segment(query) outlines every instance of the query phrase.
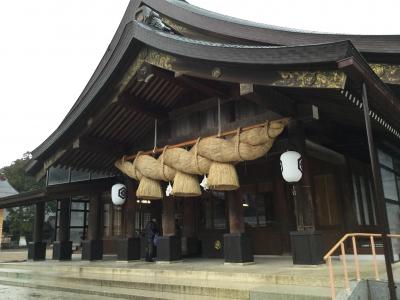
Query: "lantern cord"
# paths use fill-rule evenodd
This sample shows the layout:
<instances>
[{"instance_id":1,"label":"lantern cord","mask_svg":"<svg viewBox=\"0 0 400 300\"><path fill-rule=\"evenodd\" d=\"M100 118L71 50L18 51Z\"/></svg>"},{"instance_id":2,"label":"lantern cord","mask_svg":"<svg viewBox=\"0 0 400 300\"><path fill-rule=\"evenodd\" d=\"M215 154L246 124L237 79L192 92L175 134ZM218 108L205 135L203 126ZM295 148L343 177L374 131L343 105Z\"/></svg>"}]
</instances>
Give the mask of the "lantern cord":
<instances>
[{"instance_id":1,"label":"lantern cord","mask_svg":"<svg viewBox=\"0 0 400 300\"><path fill-rule=\"evenodd\" d=\"M218 135L216 136L220 137L221 135L221 101L219 97L218 100Z\"/></svg>"},{"instance_id":2,"label":"lantern cord","mask_svg":"<svg viewBox=\"0 0 400 300\"><path fill-rule=\"evenodd\" d=\"M157 153L156 152L157 146L157 119L155 119L154 128L154 143L153 154Z\"/></svg>"}]
</instances>

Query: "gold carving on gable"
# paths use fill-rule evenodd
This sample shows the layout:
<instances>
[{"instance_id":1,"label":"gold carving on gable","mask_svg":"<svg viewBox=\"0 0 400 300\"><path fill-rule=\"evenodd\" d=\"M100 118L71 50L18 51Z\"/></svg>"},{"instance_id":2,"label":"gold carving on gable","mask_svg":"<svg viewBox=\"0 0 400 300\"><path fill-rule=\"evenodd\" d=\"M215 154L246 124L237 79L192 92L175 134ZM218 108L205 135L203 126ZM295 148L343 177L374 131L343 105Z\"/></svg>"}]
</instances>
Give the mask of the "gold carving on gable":
<instances>
[{"instance_id":1,"label":"gold carving on gable","mask_svg":"<svg viewBox=\"0 0 400 300\"><path fill-rule=\"evenodd\" d=\"M153 49L149 49L146 56L145 61L148 63L161 68L172 71L172 65L175 60L175 59L172 55Z\"/></svg>"},{"instance_id":2,"label":"gold carving on gable","mask_svg":"<svg viewBox=\"0 0 400 300\"><path fill-rule=\"evenodd\" d=\"M139 53L136 58L126 72L125 72L123 77L119 84L117 96L119 95L119 93L123 91L127 85L135 75L138 70L139 70L141 66L145 61L145 59L147 55L148 50L144 47Z\"/></svg>"},{"instance_id":3,"label":"gold carving on gable","mask_svg":"<svg viewBox=\"0 0 400 300\"><path fill-rule=\"evenodd\" d=\"M113 99L112 102L116 102L118 99L118 95L124 90L140 68L145 62L167 70L172 70L172 64L174 61L174 57L168 54L149 48L143 48L139 53L136 58L125 73L118 86L118 90Z\"/></svg>"},{"instance_id":4,"label":"gold carving on gable","mask_svg":"<svg viewBox=\"0 0 400 300\"><path fill-rule=\"evenodd\" d=\"M395 84L400 84L400 65L382 64L370 64L370 66L380 79L386 83Z\"/></svg>"},{"instance_id":5,"label":"gold carving on gable","mask_svg":"<svg viewBox=\"0 0 400 300\"><path fill-rule=\"evenodd\" d=\"M278 72L280 79L278 79L271 84L274 86L305 87L314 88L335 88L340 89L344 87L346 79L346 75L342 72L338 71L282 71Z\"/></svg>"}]
</instances>

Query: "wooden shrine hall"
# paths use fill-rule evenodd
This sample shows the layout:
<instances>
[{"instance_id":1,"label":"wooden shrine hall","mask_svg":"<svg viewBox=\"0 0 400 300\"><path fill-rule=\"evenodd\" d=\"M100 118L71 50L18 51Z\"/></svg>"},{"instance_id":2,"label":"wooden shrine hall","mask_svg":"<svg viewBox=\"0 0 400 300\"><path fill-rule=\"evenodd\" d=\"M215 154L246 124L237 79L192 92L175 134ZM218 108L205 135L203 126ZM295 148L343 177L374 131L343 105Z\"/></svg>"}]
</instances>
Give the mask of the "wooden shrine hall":
<instances>
[{"instance_id":1,"label":"wooden shrine hall","mask_svg":"<svg viewBox=\"0 0 400 300\"><path fill-rule=\"evenodd\" d=\"M81 251L83 260L101 260L104 254L117 254L117 260L140 260L146 253L146 225L154 218L160 231L156 252L158 261L178 261L185 257L219 257L230 263L251 263L255 255L292 255L294 264L321 264L324 255L345 233L352 232L400 232L400 36L368 36L313 33L274 27L231 18L198 8L184 1L131 0L112 41L81 95L56 130L33 151L33 158L26 171L47 183L44 189L0 199L0 208L27 205L36 205L34 240L29 246L29 259L44 260L47 243L42 239L45 202L58 200L56 238L53 247L53 259L69 260L73 251ZM283 178L280 159L287 150L299 152L302 160L301 180L290 184ZM110 192L115 184L126 186L126 199L122 205L114 205ZM372 169L378 171L383 188L385 210L379 208ZM392 243L393 260L399 260L400 245ZM358 245L362 254L363 243Z\"/></svg>"}]
</instances>

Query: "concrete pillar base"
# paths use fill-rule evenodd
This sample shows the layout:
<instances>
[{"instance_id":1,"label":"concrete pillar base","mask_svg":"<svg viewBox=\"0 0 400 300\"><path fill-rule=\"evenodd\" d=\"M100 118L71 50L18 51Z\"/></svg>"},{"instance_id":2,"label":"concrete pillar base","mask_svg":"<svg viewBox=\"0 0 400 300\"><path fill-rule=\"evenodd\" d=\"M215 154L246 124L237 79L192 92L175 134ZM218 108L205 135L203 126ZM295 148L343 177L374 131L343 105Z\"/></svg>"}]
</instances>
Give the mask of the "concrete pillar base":
<instances>
[{"instance_id":1,"label":"concrete pillar base","mask_svg":"<svg viewBox=\"0 0 400 300\"><path fill-rule=\"evenodd\" d=\"M45 260L46 258L46 243L44 242L30 242L28 245L28 260L39 261Z\"/></svg>"},{"instance_id":2,"label":"concrete pillar base","mask_svg":"<svg viewBox=\"0 0 400 300\"><path fill-rule=\"evenodd\" d=\"M84 240L82 244L82 260L87 260L91 261L98 260L102 260L103 256L103 241L101 240Z\"/></svg>"},{"instance_id":3,"label":"concrete pillar base","mask_svg":"<svg viewBox=\"0 0 400 300\"><path fill-rule=\"evenodd\" d=\"M244 263L253 262L254 260L252 248L252 242L249 236L244 233L231 233L227 234L224 234L224 252L225 262L230 263Z\"/></svg>"},{"instance_id":4,"label":"concrete pillar base","mask_svg":"<svg viewBox=\"0 0 400 300\"><path fill-rule=\"evenodd\" d=\"M315 231L295 231L290 233L291 239L292 252L293 260L293 264L308 265L316 265L324 263L323 257L322 242L322 236L321 232Z\"/></svg>"},{"instance_id":5,"label":"concrete pillar base","mask_svg":"<svg viewBox=\"0 0 400 300\"><path fill-rule=\"evenodd\" d=\"M53 257L52 255L53 260L61 260L59 261L66 260L71 260L72 254L72 241L55 241L53 244Z\"/></svg>"},{"instance_id":6,"label":"concrete pillar base","mask_svg":"<svg viewBox=\"0 0 400 300\"><path fill-rule=\"evenodd\" d=\"M128 238L126 239L122 239L118 241L117 252L117 260L120 261L129 261L140 260L140 238Z\"/></svg>"},{"instance_id":7,"label":"concrete pillar base","mask_svg":"<svg viewBox=\"0 0 400 300\"><path fill-rule=\"evenodd\" d=\"M187 257L196 256L200 254L200 247L201 247L199 239L195 237L182 237L181 241L182 243L182 255Z\"/></svg>"},{"instance_id":8,"label":"concrete pillar base","mask_svg":"<svg viewBox=\"0 0 400 300\"><path fill-rule=\"evenodd\" d=\"M180 237L174 236L162 236L158 238L157 253L157 261L177 261L181 260L181 241Z\"/></svg>"}]
</instances>

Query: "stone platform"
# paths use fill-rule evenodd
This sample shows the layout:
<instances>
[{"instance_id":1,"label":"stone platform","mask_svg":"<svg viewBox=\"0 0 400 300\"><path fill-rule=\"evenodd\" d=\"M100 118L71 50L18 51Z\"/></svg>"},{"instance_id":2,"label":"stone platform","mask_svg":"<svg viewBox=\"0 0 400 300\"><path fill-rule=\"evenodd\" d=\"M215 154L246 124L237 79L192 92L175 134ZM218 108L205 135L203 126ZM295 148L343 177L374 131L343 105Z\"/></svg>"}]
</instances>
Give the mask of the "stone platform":
<instances>
[{"instance_id":1,"label":"stone platform","mask_svg":"<svg viewBox=\"0 0 400 300\"><path fill-rule=\"evenodd\" d=\"M170 264L147 263L142 261L132 262L117 262L115 256L105 256L105 260L93 262L81 261L79 256L74 256L72 261L66 262L53 261L0 263L0 284L51 290L124 299L264 299L330 299L330 293L327 269L325 265L313 266L293 266L291 256L269 256L255 257L255 264L249 265L226 265L222 259L206 259L198 258L186 259L179 263ZM336 286L340 289L343 285L340 264L338 260L334 262L336 278ZM372 276L372 271L367 262L362 264L363 278ZM351 262L349 262L350 274L352 274ZM381 262L380 271L385 271Z\"/></svg>"}]
</instances>

